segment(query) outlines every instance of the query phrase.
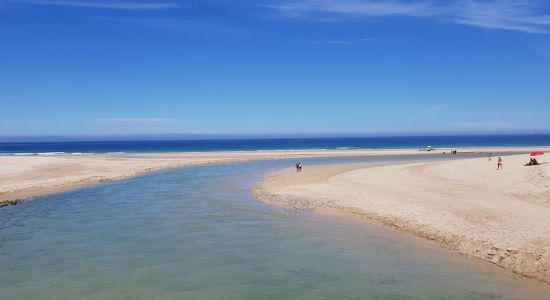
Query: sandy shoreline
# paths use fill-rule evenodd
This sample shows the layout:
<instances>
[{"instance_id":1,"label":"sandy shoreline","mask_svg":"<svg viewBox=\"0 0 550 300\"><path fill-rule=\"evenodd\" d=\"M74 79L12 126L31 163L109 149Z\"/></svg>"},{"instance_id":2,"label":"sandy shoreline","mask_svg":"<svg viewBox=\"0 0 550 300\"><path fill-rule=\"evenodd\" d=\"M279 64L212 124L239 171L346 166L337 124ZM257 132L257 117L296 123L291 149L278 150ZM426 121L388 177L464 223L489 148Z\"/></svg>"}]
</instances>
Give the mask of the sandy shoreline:
<instances>
[{"instance_id":1,"label":"sandy shoreline","mask_svg":"<svg viewBox=\"0 0 550 300\"><path fill-rule=\"evenodd\" d=\"M436 242L464 254L494 263L509 270L550 283L550 163L531 167L523 167L529 156L523 154L504 157L504 171L495 170L495 160L488 162L486 158L420 163L401 163L388 166L388 162L318 166L307 166L301 174L291 169L269 175L253 192L261 200L289 208L304 208L318 210L335 210L384 224ZM345 150L323 151L266 151L244 152L158 153L117 155L19 156L0 156L0 204L99 183L127 178L163 169L215 163L226 163L257 160L321 157L416 155L427 155L439 160L446 148L435 152L420 152L416 150ZM544 147L522 148L479 148L457 149L459 153L506 152L526 153L533 150L549 151Z\"/></svg>"},{"instance_id":2,"label":"sandy shoreline","mask_svg":"<svg viewBox=\"0 0 550 300\"><path fill-rule=\"evenodd\" d=\"M316 157L386 155L402 155L407 154L438 155L434 153L422 152L410 150L361 150L315 151L261 151L239 152L200 152L178 153L136 153L121 155L98 154L94 155L66 155L22 156L4 155L0 156L0 204L14 204L30 197L58 192L103 182L123 179L147 173L164 169L206 164L240 162L238 161L296 158Z\"/></svg>"},{"instance_id":3,"label":"sandy shoreline","mask_svg":"<svg viewBox=\"0 0 550 300\"><path fill-rule=\"evenodd\" d=\"M323 150L285 151L215 152L163 153L138 153L119 155L98 154L94 155L19 156L0 155L0 203L8 204L10 200L15 202L35 196L58 192L108 181L123 179L158 170L204 164L237 162L241 161L295 158L347 156L396 155L431 155L435 157L442 155L443 150L449 153L449 149L440 149L435 152L420 152L415 149L364 149L360 150ZM458 149L460 153L492 152L527 152L532 148L523 147L505 147L501 148L468 148Z\"/></svg>"},{"instance_id":4,"label":"sandy shoreline","mask_svg":"<svg viewBox=\"0 0 550 300\"><path fill-rule=\"evenodd\" d=\"M291 169L271 174L253 191L257 198L270 203L293 209L336 210L390 226L402 231L433 241L464 254L484 260L520 274L550 283L550 163L534 166L523 166L529 159L529 155L504 156L504 170L497 171L495 158L490 162L485 158L438 162L418 163L383 166L347 165L312 166L299 173Z\"/></svg>"}]
</instances>

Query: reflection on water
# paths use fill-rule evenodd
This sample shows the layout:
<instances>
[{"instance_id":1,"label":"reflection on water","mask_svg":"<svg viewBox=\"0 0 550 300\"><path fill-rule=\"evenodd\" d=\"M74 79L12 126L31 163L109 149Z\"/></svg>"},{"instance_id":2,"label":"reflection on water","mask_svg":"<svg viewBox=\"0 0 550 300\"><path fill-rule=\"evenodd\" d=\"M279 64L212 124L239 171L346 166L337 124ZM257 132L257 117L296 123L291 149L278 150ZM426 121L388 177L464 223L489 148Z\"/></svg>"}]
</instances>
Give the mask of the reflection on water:
<instances>
[{"instance_id":1,"label":"reflection on water","mask_svg":"<svg viewBox=\"0 0 550 300\"><path fill-rule=\"evenodd\" d=\"M471 260L425 242L375 226L306 212L289 212L262 204L251 197L249 190L265 172L293 164L284 160L198 167L162 172L128 180L41 198L18 206L0 209L0 299L314 299L420 299L433 298L456 299L543 299L550 297L550 290L546 285L512 275L490 265ZM330 161L377 160L381 158L349 159L321 159L307 160L305 165Z\"/></svg>"}]
</instances>

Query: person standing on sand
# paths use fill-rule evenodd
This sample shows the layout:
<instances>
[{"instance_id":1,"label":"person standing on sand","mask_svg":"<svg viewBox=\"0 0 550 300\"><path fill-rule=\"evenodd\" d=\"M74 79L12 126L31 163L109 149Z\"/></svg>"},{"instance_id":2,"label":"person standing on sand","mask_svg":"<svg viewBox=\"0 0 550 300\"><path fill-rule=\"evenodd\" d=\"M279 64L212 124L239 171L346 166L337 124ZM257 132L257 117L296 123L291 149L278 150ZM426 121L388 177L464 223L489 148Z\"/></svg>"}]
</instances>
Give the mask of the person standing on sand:
<instances>
[{"instance_id":1,"label":"person standing on sand","mask_svg":"<svg viewBox=\"0 0 550 300\"><path fill-rule=\"evenodd\" d=\"M489 153L488 157L488 161L491 161L492 159L492 153Z\"/></svg>"},{"instance_id":2,"label":"person standing on sand","mask_svg":"<svg viewBox=\"0 0 550 300\"><path fill-rule=\"evenodd\" d=\"M497 168L497 170L502 170L502 161L501 157L498 157Z\"/></svg>"}]
</instances>

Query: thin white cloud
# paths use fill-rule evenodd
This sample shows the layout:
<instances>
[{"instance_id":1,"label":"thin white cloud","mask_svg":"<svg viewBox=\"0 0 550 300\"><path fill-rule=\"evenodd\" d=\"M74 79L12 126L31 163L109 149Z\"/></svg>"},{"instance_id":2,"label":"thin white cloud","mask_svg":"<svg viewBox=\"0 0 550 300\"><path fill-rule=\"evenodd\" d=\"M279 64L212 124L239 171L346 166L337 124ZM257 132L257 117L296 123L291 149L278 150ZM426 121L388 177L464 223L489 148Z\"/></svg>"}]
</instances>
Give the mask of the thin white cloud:
<instances>
[{"instance_id":1,"label":"thin white cloud","mask_svg":"<svg viewBox=\"0 0 550 300\"><path fill-rule=\"evenodd\" d=\"M180 7L179 4L172 2L156 2L128 1L100 1L96 0L86 1L72 0L74 1L56 0L20 0L18 1L12 0L11 3L17 3L39 5L61 6L81 8L103 9L116 10L160 10L171 9Z\"/></svg>"},{"instance_id":2,"label":"thin white cloud","mask_svg":"<svg viewBox=\"0 0 550 300\"><path fill-rule=\"evenodd\" d=\"M389 0L383 1L367 0L363 1L353 0L297 0L277 3L267 7L282 13L288 17L297 18L326 20L324 19L366 18L398 16L434 18L458 24L483 28L509 30L530 33L545 33L550 32L550 12L541 12L541 1L533 0L494 0L490 1L470 0L443 1L439 2L431 1L395 1Z\"/></svg>"},{"instance_id":3,"label":"thin white cloud","mask_svg":"<svg viewBox=\"0 0 550 300\"><path fill-rule=\"evenodd\" d=\"M357 39L302 39L294 41L295 44L302 45L329 45L352 46L364 44L368 44L391 43L406 43L406 40L390 39L361 38Z\"/></svg>"},{"instance_id":4,"label":"thin white cloud","mask_svg":"<svg viewBox=\"0 0 550 300\"><path fill-rule=\"evenodd\" d=\"M294 42L297 44L301 44L320 45L324 45L328 44L329 45L354 45L358 44L358 41L354 40L299 40Z\"/></svg>"},{"instance_id":5,"label":"thin white cloud","mask_svg":"<svg viewBox=\"0 0 550 300\"><path fill-rule=\"evenodd\" d=\"M435 115L443 113L447 110L449 106L445 104L441 105L435 105L427 108L419 112L419 116L424 117L432 116Z\"/></svg>"},{"instance_id":6,"label":"thin white cloud","mask_svg":"<svg viewBox=\"0 0 550 300\"><path fill-rule=\"evenodd\" d=\"M211 33L229 35L242 35L247 33L246 29L224 25L193 20L188 20L169 18L127 18L105 17L98 16L93 18L100 20L121 23L162 30L169 30L189 33L202 34Z\"/></svg>"},{"instance_id":7,"label":"thin white cloud","mask_svg":"<svg viewBox=\"0 0 550 300\"><path fill-rule=\"evenodd\" d=\"M145 117L141 118L99 118L93 119L93 121L98 122L119 123L166 123L181 122L185 121L183 119L175 118L152 118Z\"/></svg>"},{"instance_id":8,"label":"thin white cloud","mask_svg":"<svg viewBox=\"0 0 550 300\"><path fill-rule=\"evenodd\" d=\"M301 39L294 42L297 44L319 45L327 45L325 44L334 45L355 45L368 42L373 41L373 39L339 39L329 40L309 39Z\"/></svg>"},{"instance_id":9,"label":"thin white cloud","mask_svg":"<svg viewBox=\"0 0 550 300\"><path fill-rule=\"evenodd\" d=\"M425 16L438 14L438 8L429 4L420 2L410 3L391 1L367 1L345 0L317 0L305 1L300 1L285 2L268 6L268 7L293 14L295 16L302 14L306 15L312 13L333 13L345 15L368 16L385 16L394 15L417 16Z\"/></svg>"},{"instance_id":10,"label":"thin white cloud","mask_svg":"<svg viewBox=\"0 0 550 300\"><path fill-rule=\"evenodd\" d=\"M473 131L484 131L503 130L507 130L524 129L509 122L457 122L453 124L453 127L460 130Z\"/></svg>"},{"instance_id":11,"label":"thin white cloud","mask_svg":"<svg viewBox=\"0 0 550 300\"><path fill-rule=\"evenodd\" d=\"M510 0L494 1L479 1L470 0L460 2L458 6L454 9L453 20L454 22L466 25L475 26L492 29L501 29L519 31L530 33L544 33L550 31L550 15L547 15L539 13L539 1Z\"/></svg>"}]
</instances>

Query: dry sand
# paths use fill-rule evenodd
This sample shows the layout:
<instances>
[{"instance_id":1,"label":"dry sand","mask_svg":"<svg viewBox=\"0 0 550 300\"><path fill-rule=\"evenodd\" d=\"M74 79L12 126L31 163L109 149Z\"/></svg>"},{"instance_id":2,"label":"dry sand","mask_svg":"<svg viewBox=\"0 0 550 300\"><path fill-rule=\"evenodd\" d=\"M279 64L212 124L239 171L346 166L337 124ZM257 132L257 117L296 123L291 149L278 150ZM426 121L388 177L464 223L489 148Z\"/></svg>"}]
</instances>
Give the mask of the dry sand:
<instances>
[{"instance_id":1,"label":"dry sand","mask_svg":"<svg viewBox=\"0 0 550 300\"><path fill-rule=\"evenodd\" d=\"M490 262L517 273L550 283L550 163L534 166L523 166L529 159L529 155L503 156L504 170L496 170L496 158L489 162L486 158L449 161L379 166L358 165L306 166L301 174L292 169L277 172L268 176L253 192L258 198L267 202L294 209L336 210L383 224L433 241L464 254ZM543 155L538 161L546 162Z\"/></svg>"},{"instance_id":2,"label":"dry sand","mask_svg":"<svg viewBox=\"0 0 550 300\"><path fill-rule=\"evenodd\" d=\"M249 160L339 156L393 155L408 154L441 155L436 153L420 152L413 150L358 150L320 151L262 151L240 152L206 152L184 153L155 153L124 155L110 155L106 154L88 155L24 156L0 155L0 204L13 204L20 200L30 197L74 188L106 181L111 181L130 177L157 170L202 164L232 162Z\"/></svg>"},{"instance_id":3,"label":"dry sand","mask_svg":"<svg viewBox=\"0 0 550 300\"><path fill-rule=\"evenodd\" d=\"M293 158L343 156L397 155L427 155L440 156L443 151L449 152L449 149L440 149L436 152L420 152L413 149L364 149L360 150L323 150L287 151L214 152L174 153L148 153L125 155L110 155L106 154L88 155L22 156L0 155L0 205L13 203L34 196L57 192L106 181L111 181L139 175L149 172L169 168L183 167L200 164L237 162L248 160L278 159ZM495 148L491 149L475 148L458 149L461 153L472 152L498 151L503 152L526 152L527 148Z\"/></svg>"}]
</instances>

